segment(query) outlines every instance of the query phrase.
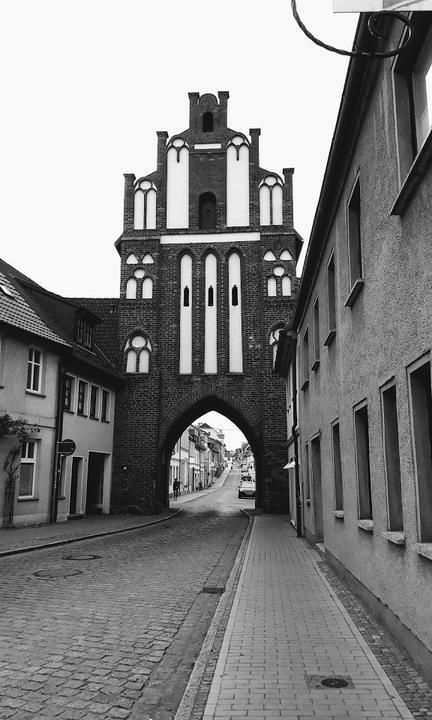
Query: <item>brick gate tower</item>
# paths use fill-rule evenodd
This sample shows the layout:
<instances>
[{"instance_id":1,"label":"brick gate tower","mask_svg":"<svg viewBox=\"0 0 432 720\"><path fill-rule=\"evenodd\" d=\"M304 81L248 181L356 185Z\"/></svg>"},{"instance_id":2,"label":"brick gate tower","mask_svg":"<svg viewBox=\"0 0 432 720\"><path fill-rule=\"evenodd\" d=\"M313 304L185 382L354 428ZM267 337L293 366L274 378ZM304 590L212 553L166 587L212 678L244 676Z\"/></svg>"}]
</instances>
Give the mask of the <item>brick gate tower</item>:
<instances>
[{"instance_id":1,"label":"brick gate tower","mask_svg":"<svg viewBox=\"0 0 432 720\"><path fill-rule=\"evenodd\" d=\"M134 174L125 174L124 229L116 245L122 261L118 327L126 384L117 401L112 498L112 511L118 511L134 505L146 512L157 512L168 503L168 473L172 448L181 432L202 414L211 410L218 411L238 425L249 441L256 460L257 504L264 512L287 512L286 433L284 384L272 371L279 329L290 321L297 285L295 269L302 242L293 226L292 169L283 169L283 177L259 166L259 129L251 129L247 135L227 127L228 92L201 95L189 92L190 112L188 129L169 138L167 131L157 132L157 170L136 179Z\"/></svg>"}]
</instances>

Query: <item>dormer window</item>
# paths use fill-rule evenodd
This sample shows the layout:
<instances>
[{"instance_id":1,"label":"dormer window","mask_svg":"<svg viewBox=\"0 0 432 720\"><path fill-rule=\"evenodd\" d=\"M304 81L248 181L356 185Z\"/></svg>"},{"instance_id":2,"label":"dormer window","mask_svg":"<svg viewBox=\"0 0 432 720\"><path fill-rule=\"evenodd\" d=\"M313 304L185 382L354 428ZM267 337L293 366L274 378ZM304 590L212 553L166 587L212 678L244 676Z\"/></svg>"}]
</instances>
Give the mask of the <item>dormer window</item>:
<instances>
[{"instance_id":1,"label":"dormer window","mask_svg":"<svg viewBox=\"0 0 432 720\"><path fill-rule=\"evenodd\" d=\"M214 118L212 113L210 112L205 112L202 117L202 128L203 132L213 132L214 128Z\"/></svg>"},{"instance_id":2,"label":"dormer window","mask_svg":"<svg viewBox=\"0 0 432 720\"><path fill-rule=\"evenodd\" d=\"M93 340L93 327L87 322L81 318L77 319L76 332L76 339L77 343L91 349Z\"/></svg>"}]
</instances>

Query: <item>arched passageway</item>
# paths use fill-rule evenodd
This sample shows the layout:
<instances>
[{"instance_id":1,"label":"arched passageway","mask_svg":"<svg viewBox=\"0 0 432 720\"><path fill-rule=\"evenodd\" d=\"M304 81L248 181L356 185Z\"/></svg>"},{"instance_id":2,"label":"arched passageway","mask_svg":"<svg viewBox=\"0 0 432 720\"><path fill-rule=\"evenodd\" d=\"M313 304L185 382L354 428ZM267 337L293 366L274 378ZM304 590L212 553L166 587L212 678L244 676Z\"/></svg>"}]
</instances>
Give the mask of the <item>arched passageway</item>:
<instances>
[{"instance_id":1,"label":"arched passageway","mask_svg":"<svg viewBox=\"0 0 432 720\"><path fill-rule=\"evenodd\" d=\"M169 506L169 475L171 455L176 442L186 428L207 412L216 411L235 424L244 435L254 456L256 473L256 507L261 507L263 478L263 450L256 433L238 409L217 397L209 396L193 404L176 419L167 430L160 449L160 459L158 483L158 493L161 507Z\"/></svg>"}]
</instances>

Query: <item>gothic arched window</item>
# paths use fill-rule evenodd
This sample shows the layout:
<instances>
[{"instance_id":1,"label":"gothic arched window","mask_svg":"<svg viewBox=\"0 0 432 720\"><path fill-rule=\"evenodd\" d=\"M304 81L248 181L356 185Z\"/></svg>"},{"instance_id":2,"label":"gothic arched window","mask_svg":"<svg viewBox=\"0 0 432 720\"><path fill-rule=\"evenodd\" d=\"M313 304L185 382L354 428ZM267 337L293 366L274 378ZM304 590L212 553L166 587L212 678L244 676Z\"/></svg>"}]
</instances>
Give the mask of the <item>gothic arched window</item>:
<instances>
[{"instance_id":1,"label":"gothic arched window","mask_svg":"<svg viewBox=\"0 0 432 720\"><path fill-rule=\"evenodd\" d=\"M149 340L146 336L138 334L128 339L124 350L126 354L126 373L149 373L149 362L151 350L151 345Z\"/></svg>"},{"instance_id":2,"label":"gothic arched window","mask_svg":"<svg viewBox=\"0 0 432 720\"><path fill-rule=\"evenodd\" d=\"M202 128L203 132L213 132L214 128L214 121L213 114L210 112L206 112L203 114L202 121Z\"/></svg>"},{"instance_id":3,"label":"gothic arched window","mask_svg":"<svg viewBox=\"0 0 432 720\"><path fill-rule=\"evenodd\" d=\"M216 198L214 194L209 192L206 192L201 195L199 199L199 229L216 229Z\"/></svg>"}]
</instances>

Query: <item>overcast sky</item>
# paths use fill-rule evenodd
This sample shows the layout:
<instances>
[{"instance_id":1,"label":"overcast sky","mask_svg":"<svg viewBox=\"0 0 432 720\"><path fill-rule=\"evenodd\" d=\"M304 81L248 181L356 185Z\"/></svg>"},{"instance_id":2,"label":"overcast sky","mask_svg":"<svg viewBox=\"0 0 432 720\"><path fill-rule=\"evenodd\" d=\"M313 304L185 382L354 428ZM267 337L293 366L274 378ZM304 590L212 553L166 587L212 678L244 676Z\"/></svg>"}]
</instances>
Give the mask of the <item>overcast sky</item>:
<instances>
[{"instance_id":1,"label":"overcast sky","mask_svg":"<svg viewBox=\"0 0 432 720\"><path fill-rule=\"evenodd\" d=\"M337 113L348 60L316 47L302 34L291 15L290 0L218 0L212 3L193 0L11 0L1 3L0 20L1 99L2 103L0 142L1 209L0 214L1 257L49 289L67 296L118 297L119 261L113 244L122 231L123 173L146 174L156 169L156 130L166 130L171 135L188 128L188 92L229 91L228 121L231 128L248 133L249 127L261 127L260 166L280 173L283 167L294 167L295 226L306 241L311 227ZM333 15L332 0L298 0L299 13L313 33L331 43L351 49L358 15Z\"/></svg>"}]
</instances>

